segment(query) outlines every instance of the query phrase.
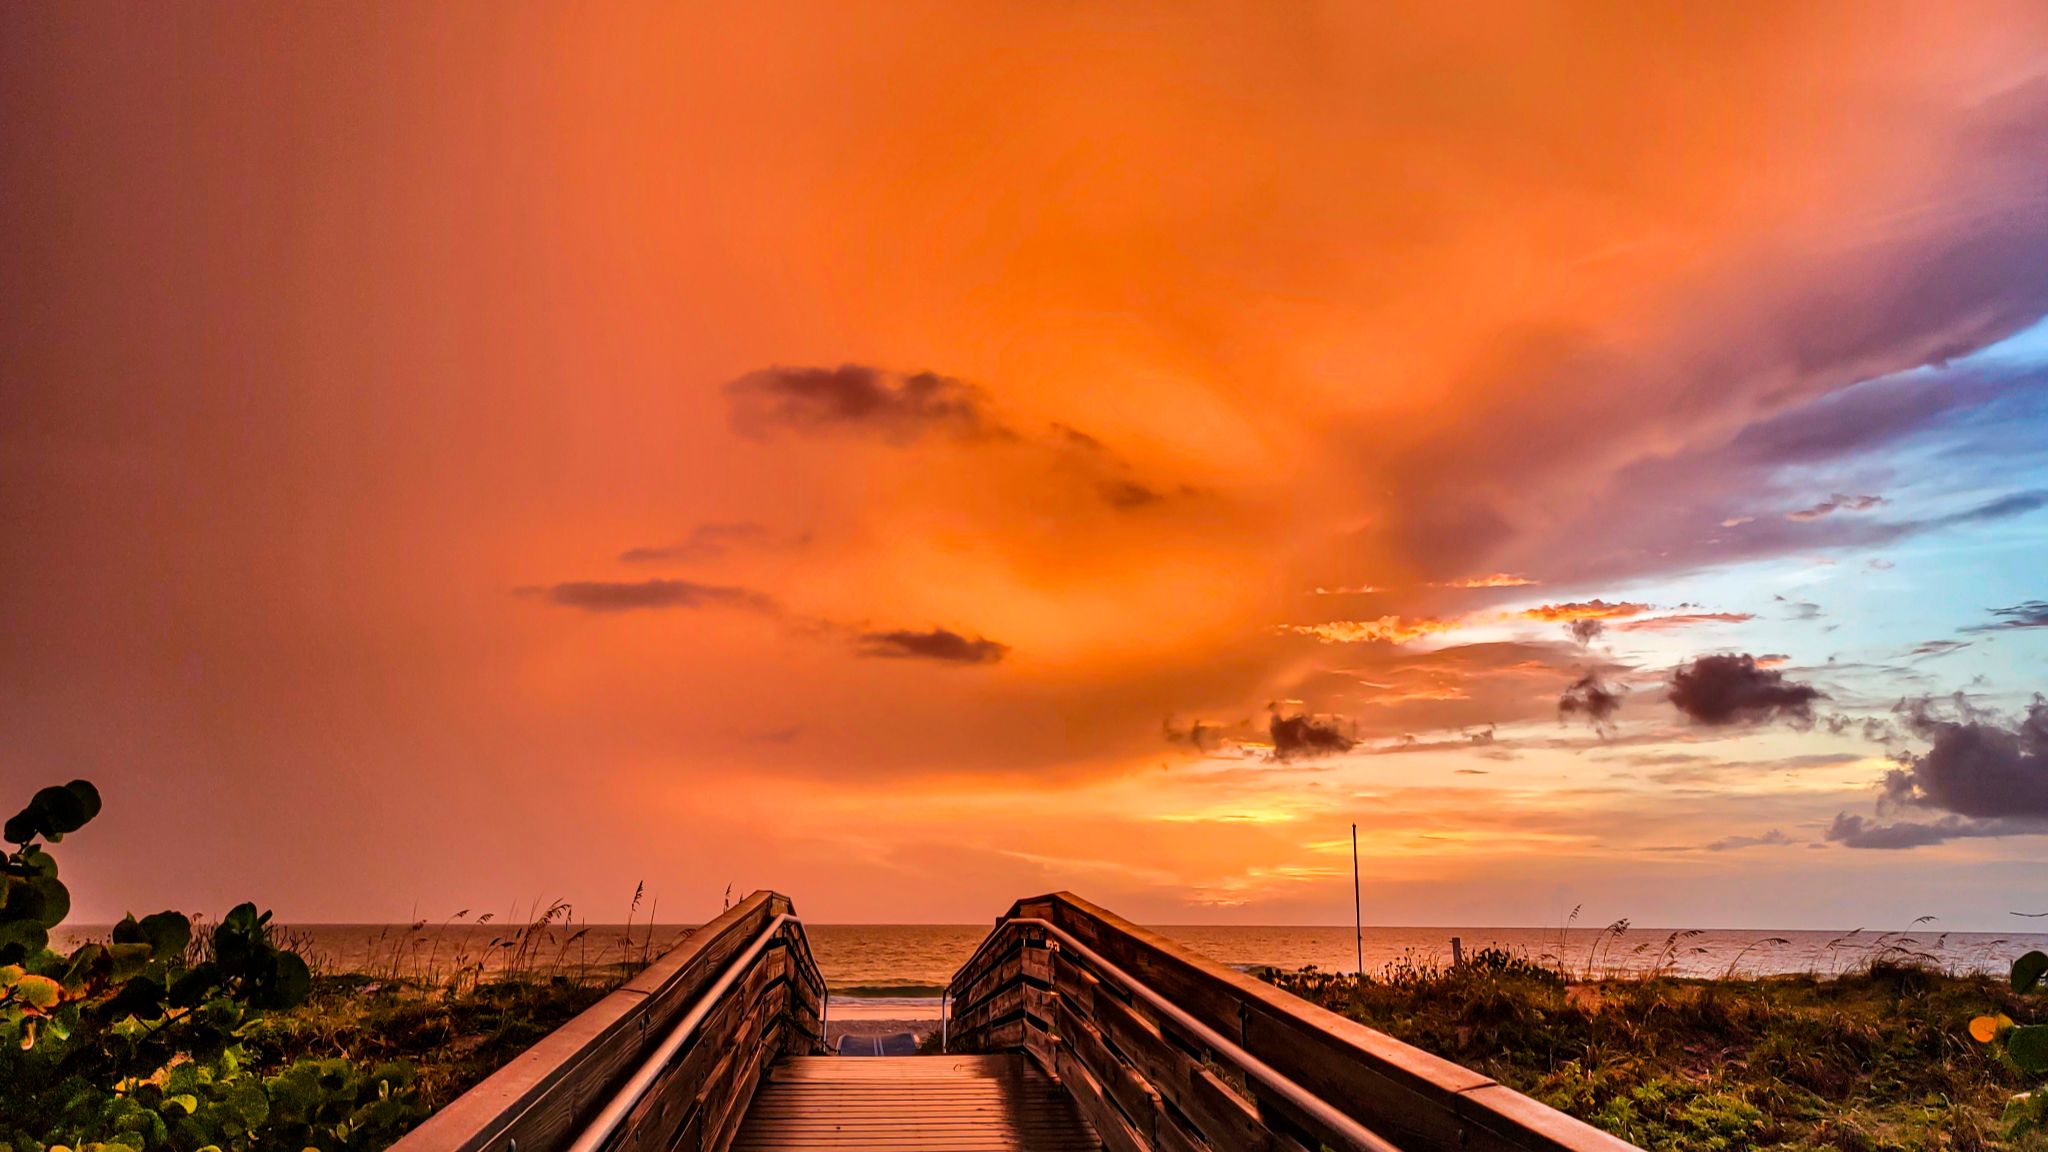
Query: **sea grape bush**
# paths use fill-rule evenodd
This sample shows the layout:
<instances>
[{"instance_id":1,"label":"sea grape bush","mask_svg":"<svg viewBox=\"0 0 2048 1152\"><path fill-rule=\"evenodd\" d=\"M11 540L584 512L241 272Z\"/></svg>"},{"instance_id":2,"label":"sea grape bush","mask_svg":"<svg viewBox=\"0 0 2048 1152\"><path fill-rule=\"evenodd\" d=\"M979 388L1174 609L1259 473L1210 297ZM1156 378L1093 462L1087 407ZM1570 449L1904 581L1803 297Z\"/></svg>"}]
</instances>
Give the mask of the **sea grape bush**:
<instances>
[{"instance_id":1,"label":"sea grape bush","mask_svg":"<svg viewBox=\"0 0 2048 1152\"><path fill-rule=\"evenodd\" d=\"M72 903L48 846L79 830L99 813L102 801L93 784L82 780L40 790L0 831L11 848L0 859L0 1152L226 1152L250 1149L340 1149L384 1146L422 1113L413 1067L397 1061L364 1069L344 1059L281 1061L248 1038L264 1014L290 1011L306 999L313 981L304 959L274 941L270 913L242 903L198 940L189 917L170 911L123 919L106 943L87 943L65 954L50 949L50 933L64 921Z\"/></svg>"},{"instance_id":2,"label":"sea grape bush","mask_svg":"<svg viewBox=\"0 0 2048 1152\"><path fill-rule=\"evenodd\" d=\"M1995 1016L1979 1016L1971 1022L1970 1031L1975 1040L1999 1046L2008 1061L2022 1074L2035 1078L2048 1076L2048 1024L2018 1025L2003 1013ZM2005 1117L2010 1135L2016 1138L2048 1130L2048 1086L2013 1097ZM2037 991L2048 976L2048 954L2035 949L2014 960L2010 973L2010 984L2015 993L2023 995Z\"/></svg>"}]
</instances>

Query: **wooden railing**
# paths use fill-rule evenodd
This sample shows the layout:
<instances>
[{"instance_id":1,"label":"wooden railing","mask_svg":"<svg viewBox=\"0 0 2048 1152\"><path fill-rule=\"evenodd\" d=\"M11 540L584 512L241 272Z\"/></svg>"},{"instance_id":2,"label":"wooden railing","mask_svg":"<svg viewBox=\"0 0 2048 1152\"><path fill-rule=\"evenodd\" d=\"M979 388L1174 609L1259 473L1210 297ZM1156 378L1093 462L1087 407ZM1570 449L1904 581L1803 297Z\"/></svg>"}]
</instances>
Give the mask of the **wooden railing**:
<instances>
[{"instance_id":1,"label":"wooden railing","mask_svg":"<svg viewBox=\"0 0 2048 1152\"><path fill-rule=\"evenodd\" d=\"M946 1044L952 1052L1024 1051L1066 1086L1111 1152L1357 1149L1477 1152L1632 1152L1632 1146L1469 1070L1221 966L1066 892L1015 903L949 985Z\"/></svg>"},{"instance_id":2,"label":"wooden railing","mask_svg":"<svg viewBox=\"0 0 2048 1152\"><path fill-rule=\"evenodd\" d=\"M392 1152L584 1152L647 1149L725 1152L766 1067L781 1053L822 1054L825 986L788 898L761 890L696 931L639 975L452 1103L392 1147Z\"/></svg>"}]
</instances>

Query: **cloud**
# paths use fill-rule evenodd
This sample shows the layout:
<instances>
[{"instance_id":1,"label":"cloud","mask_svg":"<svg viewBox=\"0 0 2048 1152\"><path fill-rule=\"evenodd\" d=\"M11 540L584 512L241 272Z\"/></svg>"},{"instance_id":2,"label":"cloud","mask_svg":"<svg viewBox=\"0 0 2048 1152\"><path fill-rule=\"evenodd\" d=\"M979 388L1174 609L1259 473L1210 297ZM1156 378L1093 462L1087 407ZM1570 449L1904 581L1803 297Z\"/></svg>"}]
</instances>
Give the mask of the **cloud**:
<instances>
[{"instance_id":1,"label":"cloud","mask_svg":"<svg viewBox=\"0 0 2048 1152\"><path fill-rule=\"evenodd\" d=\"M1105 503L1122 510L1133 510L1150 506L1163 502L1167 497L1155 489L1139 482L1127 480L1102 480L1096 487Z\"/></svg>"},{"instance_id":2,"label":"cloud","mask_svg":"<svg viewBox=\"0 0 2048 1152\"><path fill-rule=\"evenodd\" d=\"M2031 512L2048 505L2048 492L2029 490L2013 493L1990 500L1963 511L1923 520L1914 525L1915 529L1928 530L1998 521Z\"/></svg>"},{"instance_id":3,"label":"cloud","mask_svg":"<svg viewBox=\"0 0 2048 1152\"><path fill-rule=\"evenodd\" d=\"M897 659L919 659L949 663L973 665L998 663L1010 652L1010 646L989 639L965 635L941 627L924 631L904 630L863 632L858 636L859 654L866 657Z\"/></svg>"},{"instance_id":4,"label":"cloud","mask_svg":"<svg viewBox=\"0 0 2048 1152\"><path fill-rule=\"evenodd\" d=\"M1820 618L1823 614L1822 606L1811 601L1792 599L1782 595L1773 595L1774 600L1786 604L1788 609L1787 619L1798 620L1811 620Z\"/></svg>"},{"instance_id":5,"label":"cloud","mask_svg":"<svg viewBox=\"0 0 2048 1152\"><path fill-rule=\"evenodd\" d=\"M1720 839L1706 845L1707 850L1718 852L1754 847L1783 846L1798 843L1781 830L1774 828L1760 835L1754 836L1731 836Z\"/></svg>"},{"instance_id":6,"label":"cloud","mask_svg":"<svg viewBox=\"0 0 2048 1152\"><path fill-rule=\"evenodd\" d=\"M1281 762L1334 755L1350 751L1358 741L1345 733L1336 720L1320 721L1306 714L1285 716L1276 711L1270 717L1268 729L1273 748L1273 758Z\"/></svg>"},{"instance_id":7,"label":"cloud","mask_svg":"<svg viewBox=\"0 0 2048 1152\"><path fill-rule=\"evenodd\" d=\"M1575 716L1583 716L1591 727L1604 735L1614 731L1613 718L1621 706L1624 688L1607 684L1597 670L1589 672L1566 688L1558 699L1557 710L1561 722Z\"/></svg>"},{"instance_id":8,"label":"cloud","mask_svg":"<svg viewBox=\"0 0 2048 1152\"><path fill-rule=\"evenodd\" d=\"M1518 574L1504 573L1493 573L1488 575L1463 578L1440 583L1438 587L1465 589L1482 589L1519 587L1536 585L1541 582Z\"/></svg>"},{"instance_id":9,"label":"cloud","mask_svg":"<svg viewBox=\"0 0 2048 1152\"><path fill-rule=\"evenodd\" d=\"M770 537L769 529L760 524L749 521L698 524L684 541L673 545L631 548L620 554L619 559L626 563L688 562L716 559L738 546L760 543Z\"/></svg>"},{"instance_id":10,"label":"cloud","mask_svg":"<svg viewBox=\"0 0 2048 1152\"><path fill-rule=\"evenodd\" d=\"M1519 618L1534 621L1606 620L1636 616L1650 610L1650 605L1636 602L1606 602L1600 598L1588 601L1549 604L1523 610L1518 613Z\"/></svg>"},{"instance_id":11,"label":"cloud","mask_svg":"<svg viewBox=\"0 0 2048 1152\"><path fill-rule=\"evenodd\" d=\"M1825 839L1849 848L1887 850L1901 850L1936 844L1955 839L2048 834L2048 821L2000 819L1968 820L1953 816L1930 822L1902 821L1884 825L1847 812L1837 815L1825 833Z\"/></svg>"},{"instance_id":12,"label":"cloud","mask_svg":"<svg viewBox=\"0 0 2048 1152\"><path fill-rule=\"evenodd\" d=\"M1941 639L1924 642L1914 647L1908 654L1910 658L1930 658L1946 655L1972 646L1971 642Z\"/></svg>"},{"instance_id":13,"label":"cloud","mask_svg":"<svg viewBox=\"0 0 2048 1152\"><path fill-rule=\"evenodd\" d=\"M1780 717L1801 726L1813 723L1813 704L1825 695L1813 687L1788 680L1781 671L1761 667L1752 655L1715 654L1701 657L1675 670L1670 680L1669 699L1680 712L1694 722L1710 726L1760 723Z\"/></svg>"},{"instance_id":14,"label":"cloud","mask_svg":"<svg viewBox=\"0 0 2048 1152\"><path fill-rule=\"evenodd\" d=\"M1965 632L1990 632L2011 629L2048 628L2048 601L2032 600L2008 607L1991 609L1989 614L1999 618L1996 622L1964 628Z\"/></svg>"},{"instance_id":15,"label":"cloud","mask_svg":"<svg viewBox=\"0 0 2048 1152\"><path fill-rule=\"evenodd\" d=\"M963 380L930 372L902 375L865 365L848 364L835 368L773 367L751 373L726 384L725 392L732 404L733 428L752 439L764 439L781 430L818 434L839 433L872 435L902 445L933 433L961 440L1014 440L1017 434L996 416L985 390Z\"/></svg>"},{"instance_id":16,"label":"cloud","mask_svg":"<svg viewBox=\"0 0 2048 1152\"><path fill-rule=\"evenodd\" d=\"M1228 741L1222 727L1196 720L1186 729L1179 729L1169 717L1162 725L1162 730L1168 743L1187 747L1205 754L1220 750Z\"/></svg>"},{"instance_id":17,"label":"cloud","mask_svg":"<svg viewBox=\"0 0 2048 1152\"><path fill-rule=\"evenodd\" d=\"M1582 647L1587 647L1602 635L1606 627L1605 622L1597 618L1583 618L1566 622L1565 632L1572 641Z\"/></svg>"},{"instance_id":18,"label":"cloud","mask_svg":"<svg viewBox=\"0 0 2048 1152\"><path fill-rule=\"evenodd\" d=\"M1929 700L1908 707L1905 723L1911 732L1931 742L1931 747L1886 775L1884 797L1890 805L1936 809L1965 817L1986 818L2023 817L2048 820L2048 700L2037 695L2018 721L2008 724L1974 710L1959 697L1951 714L1941 714Z\"/></svg>"},{"instance_id":19,"label":"cloud","mask_svg":"<svg viewBox=\"0 0 2048 1152\"><path fill-rule=\"evenodd\" d=\"M715 608L720 606L774 614L778 609L773 598L745 588L703 584L684 580L652 579L634 582L582 581L516 588L516 594L538 597L557 605L595 613L615 613L648 610Z\"/></svg>"},{"instance_id":20,"label":"cloud","mask_svg":"<svg viewBox=\"0 0 2048 1152\"><path fill-rule=\"evenodd\" d=\"M1615 630L1628 632L1649 631L1665 631L1698 625L1717 623L1742 623L1755 619L1752 613L1702 612L1675 614L1628 621L1614 625Z\"/></svg>"},{"instance_id":21,"label":"cloud","mask_svg":"<svg viewBox=\"0 0 2048 1152\"><path fill-rule=\"evenodd\" d=\"M1809 522L1822 519L1839 511L1864 511L1889 503L1885 498L1875 495L1851 495L1836 493L1825 500L1808 507L1785 513L1785 519L1796 522Z\"/></svg>"},{"instance_id":22,"label":"cloud","mask_svg":"<svg viewBox=\"0 0 2048 1152\"><path fill-rule=\"evenodd\" d=\"M1379 641L1402 644L1428 636L1468 628L1524 622L1604 621L1632 616L1651 610L1648 604L1597 600L1542 605L1527 609L1477 612L1455 617L1405 617L1389 614L1370 620L1343 620L1311 625L1288 625L1284 630L1314 637L1326 643L1352 643Z\"/></svg>"},{"instance_id":23,"label":"cloud","mask_svg":"<svg viewBox=\"0 0 2048 1152\"><path fill-rule=\"evenodd\" d=\"M1379 641L1401 644L1429 635L1450 631L1461 626L1463 621L1454 619L1424 618L1405 619L1397 615L1385 615L1372 620L1334 621L1312 625L1289 625L1287 630L1297 634L1312 636L1326 643L1355 643Z\"/></svg>"}]
</instances>

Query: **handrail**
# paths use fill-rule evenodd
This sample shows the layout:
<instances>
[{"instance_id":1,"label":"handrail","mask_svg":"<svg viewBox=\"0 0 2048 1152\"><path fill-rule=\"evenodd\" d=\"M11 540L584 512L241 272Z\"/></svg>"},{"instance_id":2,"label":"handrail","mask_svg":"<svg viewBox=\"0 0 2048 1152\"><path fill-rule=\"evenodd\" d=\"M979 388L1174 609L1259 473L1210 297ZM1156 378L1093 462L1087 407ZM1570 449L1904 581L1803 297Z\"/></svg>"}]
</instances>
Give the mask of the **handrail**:
<instances>
[{"instance_id":1,"label":"handrail","mask_svg":"<svg viewBox=\"0 0 2048 1152\"><path fill-rule=\"evenodd\" d=\"M703 1152L723 1152L768 1064L783 1053L810 1054L824 1051L823 1007L828 991L788 897L760 890L730 906L617 989L451 1102L393 1145L392 1152L565 1152L579 1139L622 1152L669 1147L677 1140Z\"/></svg>"},{"instance_id":2,"label":"handrail","mask_svg":"<svg viewBox=\"0 0 2048 1152\"><path fill-rule=\"evenodd\" d=\"M1205 1146L1215 1152L1325 1146L1373 1152L1637 1152L1635 1146L1518 1093L1481 1073L1437 1057L1208 959L1071 894L1062 892L1017 901L948 983L944 1026L949 1052L1021 1051L1068 1086L1111 1152L1177 1152Z\"/></svg>"},{"instance_id":3,"label":"handrail","mask_svg":"<svg viewBox=\"0 0 2048 1152\"><path fill-rule=\"evenodd\" d=\"M704 991L682 1019L569 1147L569 1152L598 1152L654 1085L679 1050L686 1044L736 983L749 972L760 955L787 925L802 923L792 912L777 915L736 959L730 962L717 981Z\"/></svg>"},{"instance_id":4,"label":"handrail","mask_svg":"<svg viewBox=\"0 0 2048 1152\"><path fill-rule=\"evenodd\" d=\"M1102 956L1051 921L1033 917L1019 917L1007 923L1038 925L1086 958L1097 971L1110 976L1202 1040L1205 1045L1228 1054L1236 1066L1255 1077L1359 1148L1372 1152L1401 1152L1395 1145L1276 1070Z\"/></svg>"}]
</instances>

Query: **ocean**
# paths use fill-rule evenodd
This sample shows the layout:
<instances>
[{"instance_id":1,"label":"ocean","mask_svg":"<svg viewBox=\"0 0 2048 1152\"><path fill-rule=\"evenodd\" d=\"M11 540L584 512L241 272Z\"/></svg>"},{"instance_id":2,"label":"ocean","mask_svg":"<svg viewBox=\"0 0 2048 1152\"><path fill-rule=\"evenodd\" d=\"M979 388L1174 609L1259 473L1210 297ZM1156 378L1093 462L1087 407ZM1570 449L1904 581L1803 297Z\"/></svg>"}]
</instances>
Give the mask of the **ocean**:
<instances>
[{"instance_id":1,"label":"ocean","mask_svg":"<svg viewBox=\"0 0 2048 1152\"><path fill-rule=\"evenodd\" d=\"M1467 954L1490 946L1542 961L1560 962L1573 973L1637 974L1660 969L1682 976L1760 975L1799 972L1837 974L1886 955L1906 956L1955 971L2004 971L2015 957L2031 949L2048 949L2048 934L1713 929L1689 931L1654 928L1468 928L1367 926L1363 935L1365 969L1375 973L1394 963L1448 964L1453 936L1460 938ZM398 979L430 979L476 963L486 970L595 968L659 953L688 935L690 926L568 925L523 932L489 924L315 925L285 926L281 932L321 972L365 971ZM815 956L832 992L832 1015L842 1019L935 1019L945 984L989 930L985 925L816 925L805 926ZM1353 971L1357 966L1357 945L1350 927L1284 926L1152 926L1154 930L1230 967ZM107 936L107 926L60 929L59 947Z\"/></svg>"}]
</instances>

